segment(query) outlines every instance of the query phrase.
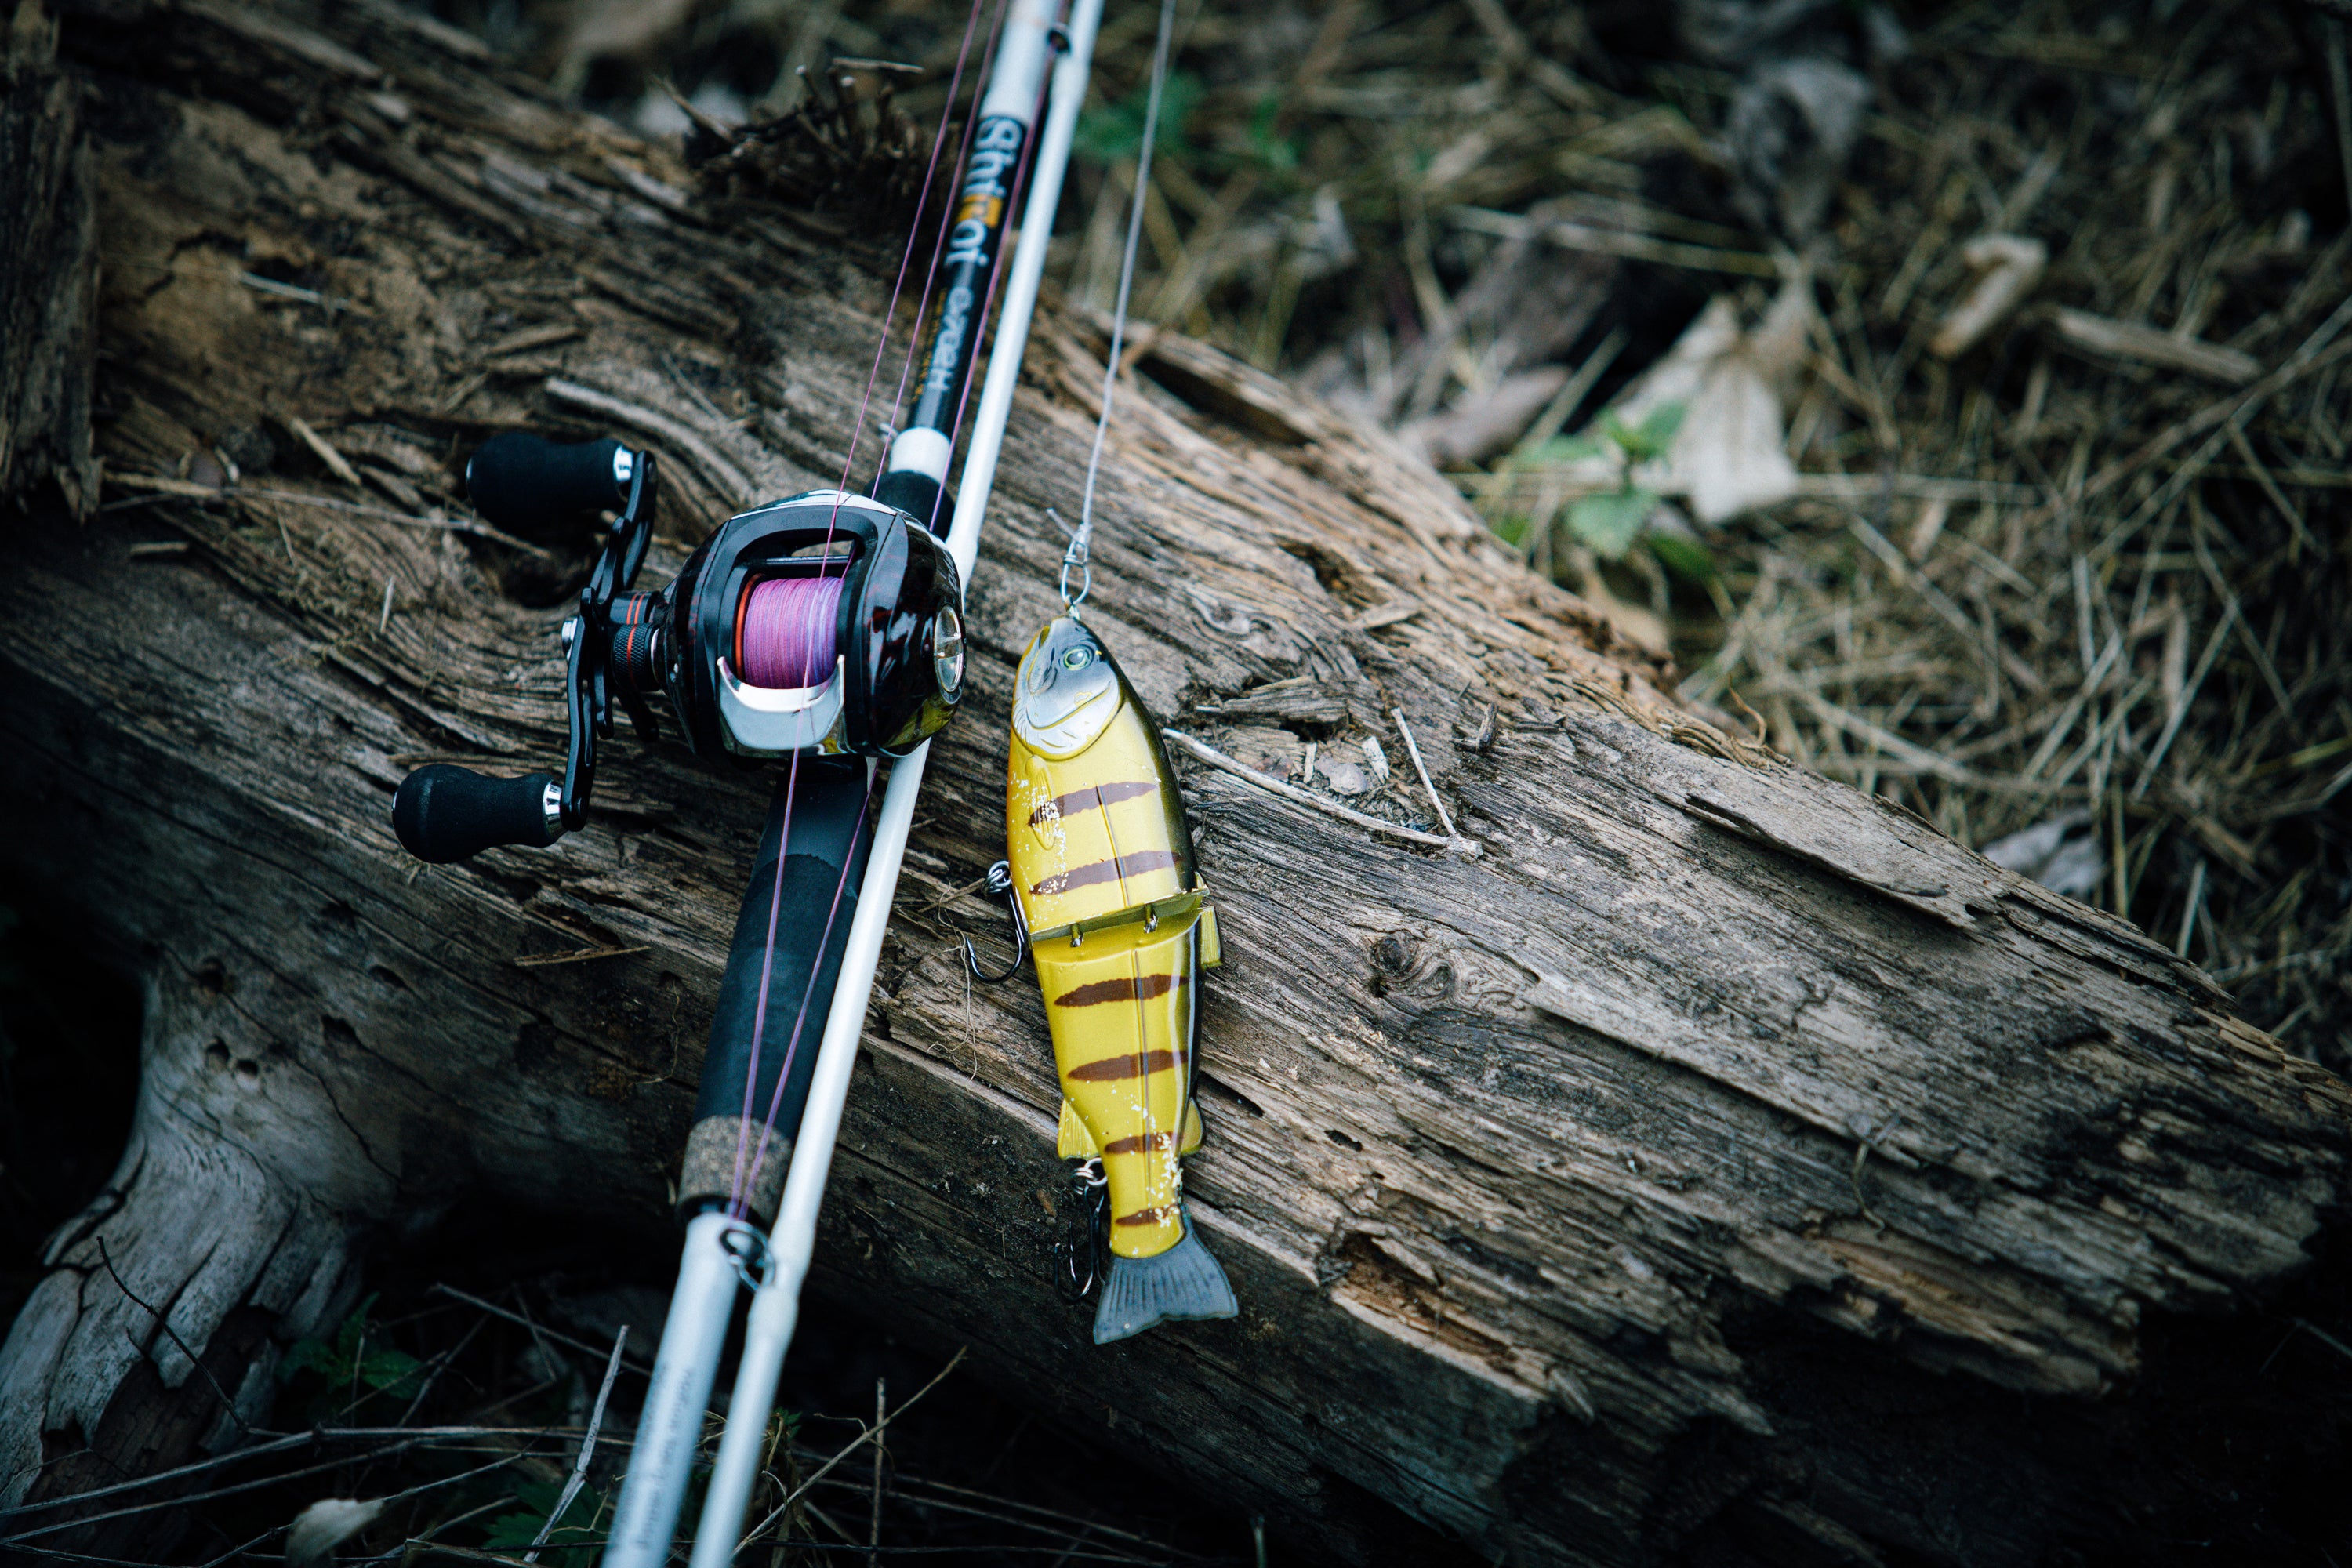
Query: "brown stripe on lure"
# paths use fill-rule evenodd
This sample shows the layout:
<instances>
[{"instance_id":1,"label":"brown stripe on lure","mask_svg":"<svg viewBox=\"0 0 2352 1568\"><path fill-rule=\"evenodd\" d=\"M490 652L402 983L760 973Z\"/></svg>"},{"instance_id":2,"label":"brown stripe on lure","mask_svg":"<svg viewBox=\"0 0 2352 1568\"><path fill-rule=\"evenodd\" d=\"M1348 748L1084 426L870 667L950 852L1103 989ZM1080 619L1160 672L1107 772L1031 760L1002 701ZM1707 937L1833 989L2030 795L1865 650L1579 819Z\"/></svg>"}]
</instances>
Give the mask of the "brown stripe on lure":
<instances>
[{"instance_id":1,"label":"brown stripe on lure","mask_svg":"<svg viewBox=\"0 0 2352 1568\"><path fill-rule=\"evenodd\" d=\"M1042 898L1057 896L1069 891L1115 881L1123 884L1148 879L1153 873L1172 868L1178 863L1173 851L1155 849L1123 855L1085 864L1048 876L1032 886L1031 892ZM1057 823L1066 819L1058 816L1048 820Z\"/></svg>"},{"instance_id":2,"label":"brown stripe on lure","mask_svg":"<svg viewBox=\"0 0 2352 1568\"><path fill-rule=\"evenodd\" d=\"M1116 781L1084 788L1056 798L1034 808L1029 817L1030 825L1035 826L1084 811L1116 804L1154 793L1160 787L1156 783L1141 781Z\"/></svg>"},{"instance_id":3,"label":"brown stripe on lure","mask_svg":"<svg viewBox=\"0 0 2352 1568\"><path fill-rule=\"evenodd\" d=\"M1058 1150L1065 1158L1099 1162L1109 1202L1111 1261L1094 1329L1097 1343L1128 1336L1164 1321L1233 1316L1238 1308L1223 1271L1192 1232L1181 1202L1181 1155L1197 1148L1203 1134L1192 1088L1199 970L1220 960L1215 914L1202 900L1180 795L1159 731L1107 650L1074 612L1054 619L1031 643L1016 671L1006 811L1009 888L1037 966L1063 1093Z\"/></svg>"},{"instance_id":4,"label":"brown stripe on lure","mask_svg":"<svg viewBox=\"0 0 2352 1568\"><path fill-rule=\"evenodd\" d=\"M1052 999L1053 1005L1059 1007L1090 1006L1126 1001L1148 1001L1185 982L1185 976L1172 973L1152 973L1135 978L1115 979L1081 985Z\"/></svg>"}]
</instances>

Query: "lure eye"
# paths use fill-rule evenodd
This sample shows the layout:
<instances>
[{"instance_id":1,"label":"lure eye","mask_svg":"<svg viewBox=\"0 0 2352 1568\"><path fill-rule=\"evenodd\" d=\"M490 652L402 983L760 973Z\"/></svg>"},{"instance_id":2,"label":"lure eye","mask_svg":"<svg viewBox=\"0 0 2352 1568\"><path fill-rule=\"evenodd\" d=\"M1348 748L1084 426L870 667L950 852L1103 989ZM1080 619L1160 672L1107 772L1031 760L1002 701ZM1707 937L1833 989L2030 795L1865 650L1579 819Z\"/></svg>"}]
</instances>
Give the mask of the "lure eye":
<instances>
[{"instance_id":1,"label":"lure eye","mask_svg":"<svg viewBox=\"0 0 2352 1568\"><path fill-rule=\"evenodd\" d=\"M1065 668L1072 671L1082 670L1093 662L1093 652L1083 646L1068 649L1063 656L1062 662Z\"/></svg>"}]
</instances>

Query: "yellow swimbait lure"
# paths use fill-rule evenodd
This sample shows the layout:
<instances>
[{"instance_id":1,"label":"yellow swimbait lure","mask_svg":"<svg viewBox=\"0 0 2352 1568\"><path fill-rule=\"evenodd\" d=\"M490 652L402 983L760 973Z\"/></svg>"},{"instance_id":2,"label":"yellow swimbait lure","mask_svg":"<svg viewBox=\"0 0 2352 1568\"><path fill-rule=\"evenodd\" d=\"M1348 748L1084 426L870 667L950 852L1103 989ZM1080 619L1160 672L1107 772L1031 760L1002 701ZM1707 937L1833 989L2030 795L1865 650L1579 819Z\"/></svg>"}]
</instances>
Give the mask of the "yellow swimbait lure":
<instances>
[{"instance_id":1,"label":"yellow swimbait lure","mask_svg":"<svg viewBox=\"0 0 2352 1568\"><path fill-rule=\"evenodd\" d=\"M1017 668L1007 795L1007 862L1042 985L1063 1096L1058 1150L1066 1159L1099 1160L1108 1193L1110 1263L1093 1332L1097 1344L1130 1336L1162 1321L1234 1317L1238 1305L1223 1270L1193 1233L1182 1207L1180 1155L1198 1147L1203 1132L1192 1093L1200 969L1221 962L1215 918L1197 889L1188 828L1158 730L1103 646L1073 613L1055 618L1033 641Z\"/></svg>"}]
</instances>

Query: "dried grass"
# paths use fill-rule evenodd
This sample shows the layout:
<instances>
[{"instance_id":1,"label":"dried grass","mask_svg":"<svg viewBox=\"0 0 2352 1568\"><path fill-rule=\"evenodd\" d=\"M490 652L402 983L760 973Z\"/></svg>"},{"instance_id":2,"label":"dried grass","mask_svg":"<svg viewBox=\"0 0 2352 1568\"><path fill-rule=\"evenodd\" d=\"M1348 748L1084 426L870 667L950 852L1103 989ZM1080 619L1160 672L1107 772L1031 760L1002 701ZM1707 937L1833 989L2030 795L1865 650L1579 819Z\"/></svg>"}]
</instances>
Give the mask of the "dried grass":
<instances>
[{"instance_id":1,"label":"dried grass","mask_svg":"<svg viewBox=\"0 0 2352 1568\"><path fill-rule=\"evenodd\" d=\"M2352 647L2346 580L2347 239L2311 243L2312 174L2334 179L2336 116L2289 15L2230 6L2184 11L2114 46L2062 26L2055 6L2009 18L1980 7L1923 37L1874 121L1835 237L1844 277L1832 289L1800 466L1865 478L1848 497L1795 501L1736 526L1719 545L1738 611L1727 627L1684 622L1687 700L1720 703L1734 692L1767 715L1774 743L1811 767L1907 804L1963 842L1981 846L2072 806L2087 812L2105 852L2101 886L2085 894L2206 964L2252 1019L2342 1070L2352 1007L2341 979L2352 943ZM1949 367L1919 350L1966 285L1958 246L1977 228L2015 230L2046 241L2053 260L2036 300L2128 324L2191 353L2086 355L2074 316L2032 313ZM1905 496L1919 474L1983 484L1982 502ZM2185 370L2193 355L2254 367L2240 390Z\"/></svg>"}]
</instances>

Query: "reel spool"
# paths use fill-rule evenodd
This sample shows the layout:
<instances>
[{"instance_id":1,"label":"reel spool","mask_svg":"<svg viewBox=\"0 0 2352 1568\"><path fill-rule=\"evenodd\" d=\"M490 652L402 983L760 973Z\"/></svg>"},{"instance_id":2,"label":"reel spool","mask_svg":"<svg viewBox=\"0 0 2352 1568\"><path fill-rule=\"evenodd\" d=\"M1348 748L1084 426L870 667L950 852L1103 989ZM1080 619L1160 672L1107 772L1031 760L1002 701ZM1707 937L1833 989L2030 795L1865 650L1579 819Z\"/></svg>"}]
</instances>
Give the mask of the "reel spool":
<instances>
[{"instance_id":1,"label":"reel spool","mask_svg":"<svg viewBox=\"0 0 2352 1568\"><path fill-rule=\"evenodd\" d=\"M403 847L424 861L448 864L499 845L543 847L584 824L600 738L610 738L614 697L649 745L661 732L655 710L666 710L682 741L705 762L738 763L795 754L904 757L948 722L961 698L964 654L959 574L942 544L905 513L873 499L835 490L812 491L737 514L700 546L664 590L629 592L648 548L655 495L655 457L609 439L567 446L509 433L487 443L467 465L467 486L478 510L502 529L542 535L599 511L617 510L574 616L564 624L571 742L564 774L494 779L452 764L432 764L409 774L395 795L393 824Z\"/></svg>"}]
</instances>

